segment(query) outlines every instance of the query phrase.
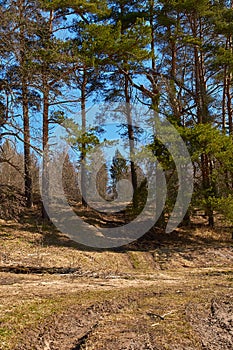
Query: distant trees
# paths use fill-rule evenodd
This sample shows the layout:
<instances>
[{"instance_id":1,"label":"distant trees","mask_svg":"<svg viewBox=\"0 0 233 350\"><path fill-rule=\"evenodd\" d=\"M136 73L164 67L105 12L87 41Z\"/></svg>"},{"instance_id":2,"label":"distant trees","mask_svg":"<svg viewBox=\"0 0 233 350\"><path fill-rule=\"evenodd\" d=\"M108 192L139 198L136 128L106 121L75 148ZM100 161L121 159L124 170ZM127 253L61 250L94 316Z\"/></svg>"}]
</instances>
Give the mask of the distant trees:
<instances>
[{"instance_id":1,"label":"distant trees","mask_svg":"<svg viewBox=\"0 0 233 350\"><path fill-rule=\"evenodd\" d=\"M115 154L112 160L112 163L110 168L111 184L112 190L114 195L116 196L117 194L117 184L120 180L125 179L127 179L129 176L129 167L126 160L121 154L119 151L120 150L116 150Z\"/></svg>"}]
</instances>

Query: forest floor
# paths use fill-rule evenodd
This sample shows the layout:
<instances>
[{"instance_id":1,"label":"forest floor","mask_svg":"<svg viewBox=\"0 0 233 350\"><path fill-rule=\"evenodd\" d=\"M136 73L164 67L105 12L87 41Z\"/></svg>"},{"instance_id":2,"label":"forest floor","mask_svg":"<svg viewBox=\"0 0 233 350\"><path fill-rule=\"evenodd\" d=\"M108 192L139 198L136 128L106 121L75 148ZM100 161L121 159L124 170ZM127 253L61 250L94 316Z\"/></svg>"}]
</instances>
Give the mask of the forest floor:
<instances>
[{"instance_id":1,"label":"forest floor","mask_svg":"<svg viewBox=\"0 0 233 350\"><path fill-rule=\"evenodd\" d=\"M137 243L133 243L122 249L99 251L82 247L50 227L39 223L30 216L21 222L0 220L0 350L59 350L96 349L111 350L123 349L134 350L153 349L192 350L196 349L221 350L233 349L233 247L230 229L218 227L214 230L196 225L191 228L180 228L170 234L164 234L160 229L154 229Z\"/></svg>"}]
</instances>

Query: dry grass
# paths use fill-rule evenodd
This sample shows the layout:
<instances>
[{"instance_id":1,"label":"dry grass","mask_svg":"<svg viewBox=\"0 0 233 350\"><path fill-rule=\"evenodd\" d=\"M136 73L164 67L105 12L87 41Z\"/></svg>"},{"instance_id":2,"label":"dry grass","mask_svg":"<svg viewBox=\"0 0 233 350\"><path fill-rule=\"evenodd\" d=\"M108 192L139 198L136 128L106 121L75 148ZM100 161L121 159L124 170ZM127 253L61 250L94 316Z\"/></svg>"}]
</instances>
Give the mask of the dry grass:
<instances>
[{"instance_id":1,"label":"dry grass","mask_svg":"<svg viewBox=\"0 0 233 350\"><path fill-rule=\"evenodd\" d=\"M208 309L212 298L222 295L232 294L233 268L232 269L233 253L230 231L222 228L211 230L206 228L180 229L169 235L163 235L159 230L152 233L152 238L148 240L142 239L139 244L133 243L120 251L96 251L82 247L57 232L49 226L37 224L29 221L26 225L10 221L6 222L2 220L0 224L0 267L28 266L27 274L20 274L0 272L1 295L0 304L0 349L5 350L13 349L24 340L29 328L34 330L35 343L39 332L47 323L47 328L53 327L53 322L65 312L71 315L75 308L81 310L84 319L86 310L92 309L93 321L99 324L89 336L82 348L88 350L129 348L142 349L201 349L201 342L199 336L194 330L187 315L187 309L195 311L195 304L204 310ZM73 267L77 272L63 275L41 273L40 275L30 273L30 267L44 267ZM162 315L170 313L162 319L157 315ZM23 345L21 349L29 349Z\"/></svg>"}]
</instances>

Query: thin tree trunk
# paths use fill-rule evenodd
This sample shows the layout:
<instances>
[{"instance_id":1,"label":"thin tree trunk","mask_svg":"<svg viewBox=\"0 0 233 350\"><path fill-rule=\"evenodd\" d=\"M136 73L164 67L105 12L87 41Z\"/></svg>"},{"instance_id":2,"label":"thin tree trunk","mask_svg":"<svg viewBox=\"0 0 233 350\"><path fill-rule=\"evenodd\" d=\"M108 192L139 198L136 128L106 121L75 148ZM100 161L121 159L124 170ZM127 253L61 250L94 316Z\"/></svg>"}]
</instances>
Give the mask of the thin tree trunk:
<instances>
[{"instance_id":1,"label":"thin tree trunk","mask_svg":"<svg viewBox=\"0 0 233 350\"><path fill-rule=\"evenodd\" d=\"M86 207L88 206L86 200L86 187L87 183L86 168L86 145L85 141L82 141L81 148L81 184L82 200L82 204L85 208ZM86 94L87 76L87 72L85 67L84 66L83 73L83 79L81 89L81 108L82 128L82 133L83 137L85 137L86 131Z\"/></svg>"},{"instance_id":2,"label":"thin tree trunk","mask_svg":"<svg viewBox=\"0 0 233 350\"><path fill-rule=\"evenodd\" d=\"M23 119L24 141L24 176L25 190L26 204L28 208L31 208L33 203L32 196L32 184L31 163L30 142L30 125L29 120L28 99L28 94L27 83L25 79L23 77L22 82L22 92L23 114Z\"/></svg>"},{"instance_id":3,"label":"thin tree trunk","mask_svg":"<svg viewBox=\"0 0 233 350\"><path fill-rule=\"evenodd\" d=\"M229 130L229 134L233 136L233 117L232 98L232 86L233 76L232 71L229 70L227 80L227 106L228 116ZM230 34L228 40L228 49L230 50L231 56L233 53L233 38L232 34ZM231 2L231 6L230 4L231 9L233 9L233 2Z\"/></svg>"},{"instance_id":4,"label":"thin tree trunk","mask_svg":"<svg viewBox=\"0 0 233 350\"><path fill-rule=\"evenodd\" d=\"M226 96L227 80L227 68L225 65L224 69L224 73L223 86L222 103L222 129L225 134L226 130Z\"/></svg>"},{"instance_id":5,"label":"thin tree trunk","mask_svg":"<svg viewBox=\"0 0 233 350\"><path fill-rule=\"evenodd\" d=\"M133 206L136 207L137 205L136 191L137 189L137 175L136 168L134 160L135 152L135 139L133 127L132 122L132 116L131 107L130 105L131 99L129 91L129 86L130 84L128 76L128 72L127 70L124 76L124 94L126 106L126 110L127 130L129 143L130 153L130 159L131 179L134 193L133 200ZM121 3L123 4L120 4L120 11L123 16L125 12L125 4ZM122 28L121 34L124 35L124 32Z\"/></svg>"},{"instance_id":6,"label":"thin tree trunk","mask_svg":"<svg viewBox=\"0 0 233 350\"><path fill-rule=\"evenodd\" d=\"M208 225L211 227L215 226L214 225L214 219L213 210L211 205L209 202L209 198L208 190L209 190L211 186L210 177L210 173L209 158L207 154L203 153L201 156L202 177L203 190L207 201L206 208L206 214L208 217Z\"/></svg>"},{"instance_id":7,"label":"thin tree trunk","mask_svg":"<svg viewBox=\"0 0 233 350\"><path fill-rule=\"evenodd\" d=\"M150 80L152 85L152 91L154 95L154 96L151 100L152 106L151 106L154 111L157 112L158 110L158 95L159 97L157 84L156 67L155 48L155 38L154 19L154 0L151 0L150 5L150 21L151 41L150 45L151 53L151 63L152 75L152 79Z\"/></svg>"},{"instance_id":8,"label":"thin tree trunk","mask_svg":"<svg viewBox=\"0 0 233 350\"><path fill-rule=\"evenodd\" d=\"M177 72L177 46L176 42L175 33L172 33L172 30L170 25L168 29L171 54L171 64L170 73L171 77L169 85L169 89L168 93L171 107L172 109L173 115L178 123L182 123L181 117L182 113L182 109L178 96L176 89L176 86L174 80L176 78ZM179 26L179 18L177 14L177 26Z\"/></svg>"},{"instance_id":9,"label":"thin tree trunk","mask_svg":"<svg viewBox=\"0 0 233 350\"><path fill-rule=\"evenodd\" d=\"M48 206L49 194L49 181L48 166L49 158L48 160L49 134L49 101L50 87L48 83L49 64L45 62L42 71L43 93L43 150L43 168L42 185L42 189L43 197L46 201ZM48 25L49 29L48 42L50 39L52 34L53 28L53 19L54 13L51 9ZM48 215L43 204L42 205L42 216L44 219L48 219Z\"/></svg>"},{"instance_id":10,"label":"thin tree trunk","mask_svg":"<svg viewBox=\"0 0 233 350\"><path fill-rule=\"evenodd\" d=\"M30 131L29 112L28 89L28 80L27 76L28 76L27 70L25 65L26 63L26 54L25 49L26 51L25 39L24 24L21 23L20 30L20 69L21 73L22 95L23 122L24 140L24 180L25 190L26 204L28 208L32 207L33 202L32 197L32 181L31 164L30 141ZM18 4L19 10L19 16L22 22L24 21L23 4L20 0Z\"/></svg>"},{"instance_id":11,"label":"thin tree trunk","mask_svg":"<svg viewBox=\"0 0 233 350\"><path fill-rule=\"evenodd\" d=\"M154 18L155 5L155 1L151 0L150 3L150 24L151 40L150 44L151 54L151 66L152 72L151 74L152 76L150 80L152 86L153 97L151 97L151 108L153 111L154 116L153 131L154 142L156 143L157 140L156 135L156 126L155 119L158 113L159 99L158 86L157 82L158 84L156 73L156 62L155 47L156 49L155 40ZM160 227L166 228L165 212L164 208L159 218L156 223L156 224ZM161 200L159 195L159 188L156 188L156 211L160 206L160 202Z\"/></svg>"},{"instance_id":12,"label":"thin tree trunk","mask_svg":"<svg viewBox=\"0 0 233 350\"><path fill-rule=\"evenodd\" d=\"M48 153L49 131L49 87L47 84L46 74L44 77L43 92L43 168L42 185L42 189L43 197L47 204L48 206L49 194L49 184L48 163ZM48 219L48 215L43 204L42 205L42 216L44 219Z\"/></svg>"},{"instance_id":13,"label":"thin tree trunk","mask_svg":"<svg viewBox=\"0 0 233 350\"><path fill-rule=\"evenodd\" d=\"M124 91L125 95L126 109L127 127L129 143L130 153L130 159L131 177L134 194L136 194L135 192L137 189L138 184L137 183L137 174L135 162L134 160L135 156L135 139L132 118L132 113L130 103L129 85L129 81L127 76L125 76L125 86ZM133 199L136 199L135 195ZM136 204L136 202L133 203Z\"/></svg>"},{"instance_id":14,"label":"thin tree trunk","mask_svg":"<svg viewBox=\"0 0 233 350\"><path fill-rule=\"evenodd\" d=\"M227 93L226 91L227 99L227 108L228 116L229 134L232 135L233 135L233 121L232 116L233 112L232 107L232 101L231 86L231 82L232 80L231 73L227 79Z\"/></svg>"},{"instance_id":15,"label":"thin tree trunk","mask_svg":"<svg viewBox=\"0 0 233 350\"><path fill-rule=\"evenodd\" d=\"M209 121L209 111L205 73L204 57L199 45L194 45L194 53L195 71L196 93L197 116L197 120L199 124L206 123ZM206 215L208 216L208 220L209 226L214 227L214 219L212 206L209 202L209 191L211 187L211 179L209 159L207 154L204 151L201 156L202 185L203 190L206 201ZM203 38L201 19L194 14L190 19L191 28L192 28L193 37L199 39L201 42Z\"/></svg>"}]
</instances>

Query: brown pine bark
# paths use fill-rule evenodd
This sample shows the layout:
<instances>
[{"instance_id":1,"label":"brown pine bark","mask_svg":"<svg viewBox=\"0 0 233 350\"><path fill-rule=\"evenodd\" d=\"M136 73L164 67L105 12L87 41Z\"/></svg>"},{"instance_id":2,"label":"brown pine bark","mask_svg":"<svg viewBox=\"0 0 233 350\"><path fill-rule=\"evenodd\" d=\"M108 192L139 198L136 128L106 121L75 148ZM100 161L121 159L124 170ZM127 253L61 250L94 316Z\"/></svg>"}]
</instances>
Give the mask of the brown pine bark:
<instances>
[{"instance_id":1,"label":"brown pine bark","mask_svg":"<svg viewBox=\"0 0 233 350\"><path fill-rule=\"evenodd\" d=\"M134 192L134 194L137 189L137 177L136 166L134 161L135 153L135 138L133 126L132 115L130 103L131 101L129 91L129 81L127 76L125 76L125 83L124 90L126 106L126 110L127 128L129 142L130 156L131 179Z\"/></svg>"},{"instance_id":2,"label":"brown pine bark","mask_svg":"<svg viewBox=\"0 0 233 350\"><path fill-rule=\"evenodd\" d=\"M49 197L49 183L48 164L49 158L48 160L49 142L49 103L50 87L48 81L49 67L49 63L45 62L42 68L42 85L43 92L42 90L43 96L43 142L42 146L43 150L43 164L42 187L42 194L48 205ZM50 39L52 34L53 28L53 17L54 13L51 9L50 13L48 25L48 42ZM42 205L42 218L48 219L48 215L43 204Z\"/></svg>"},{"instance_id":3,"label":"brown pine bark","mask_svg":"<svg viewBox=\"0 0 233 350\"><path fill-rule=\"evenodd\" d=\"M85 166L86 160L86 142L82 140L81 149L81 183L82 201L82 205L85 207L89 206L88 205L85 198L86 198L86 184L87 180L86 173L86 164ZM85 66L83 69L83 74L81 88L81 108L82 128L82 134L85 138L86 128L86 96L87 76L87 72Z\"/></svg>"},{"instance_id":4,"label":"brown pine bark","mask_svg":"<svg viewBox=\"0 0 233 350\"><path fill-rule=\"evenodd\" d=\"M205 74L205 70L204 57L203 53L198 44L194 44L194 53L195 75L195 98L197 109L197 124L204 124L209 122L209 108L207 94L207 90ZM203 189L205 198L207 203L206 208L206 215L208 216L208 220L209 226L214 227L214 218L212 206L209 202L209 191L211 187L211 174L210 163L208 155L204 151L201 156L202 187ZM193 37L202 41L203 37L202 28L202 19L195 14L189 17Z\"/></svg>"},{"instance_id":5,"label":"brown pine bark","mask_svg":"<svg viewBox=\"0 0 233 350\"><path fill-rule=\"evenodd\" d=\"M32 207L33 202L32 195L32 178L31 165L30 134L29 107L28 94L28 75L26 65L26 51L25 34L24 23L23 25L24 19L24 11L23 2L19 0L18 4L19 14L19 18L21 23L20 28L20 36L19 34L20 42L19 41L20 48L20 52L19 56L20 64L21 82L22 94L23 123L24 141L24 178L25 192L26 204L28 208Z\"/></svg>"},{"instance_id":6,"label":"brown pine bark","mask_svg":"<svg viewBox=\"0 0 233 350\"><path fill-rule=\"evenodd\" d=\"M26 204L28 208L32 207L33 202L32 195L32 182L31 163L30 142L30 126L29 119L28 98L28 91L26 79L22 78L22 93L23 115L23 120L24 142L24 178L25 190Z\"/></svg>"}]
</instances>

